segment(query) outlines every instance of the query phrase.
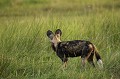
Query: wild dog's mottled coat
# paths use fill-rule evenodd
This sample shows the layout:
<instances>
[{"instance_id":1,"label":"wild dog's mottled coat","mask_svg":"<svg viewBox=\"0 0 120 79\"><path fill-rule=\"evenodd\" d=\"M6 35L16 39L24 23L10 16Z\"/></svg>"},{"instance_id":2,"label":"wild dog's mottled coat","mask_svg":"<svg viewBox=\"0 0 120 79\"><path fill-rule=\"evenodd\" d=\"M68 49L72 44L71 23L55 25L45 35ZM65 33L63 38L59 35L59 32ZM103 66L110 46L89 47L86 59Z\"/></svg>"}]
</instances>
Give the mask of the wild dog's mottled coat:
<instances>
[{"instance_id":1,"label":"wild dog's mottled coat","mask_svg":"<svg viewBox=\"0 0 120 79\"><path fill-rule=\"evenodd\" d=\"M90 42L89 41L81 40L66 41L62 41L61 43L60 37L62 33L60 29L57 29L55 33L55 36L52 31L48 30L47 32L47 36L50 38L52 47L53 49L56 53L59 58L65 63L68 61L68 57L76 57L81 56L82 60L82 64L84 67L85 63L85 60L89 60L87 61L95 67L93 60L94 53L95 55L99 65L102 67L103 67L103 66L100 55L98 53L96 50L95 46Z\"/></svg>"}]
</instances>

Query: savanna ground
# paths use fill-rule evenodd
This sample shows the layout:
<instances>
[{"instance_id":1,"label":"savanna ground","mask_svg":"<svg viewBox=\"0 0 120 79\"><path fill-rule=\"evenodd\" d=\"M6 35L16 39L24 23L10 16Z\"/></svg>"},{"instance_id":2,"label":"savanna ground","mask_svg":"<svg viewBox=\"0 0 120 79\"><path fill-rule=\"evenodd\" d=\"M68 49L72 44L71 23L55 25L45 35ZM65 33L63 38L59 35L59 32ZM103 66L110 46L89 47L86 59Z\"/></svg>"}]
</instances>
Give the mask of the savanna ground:
<instances>
[{"instance_id":1,"label":"savanna ground","mask_svg":"<svg viewBox=\"0 0 120 79\"><path fill-rule=\"evenodd\" d=\"M0 79L119 79L120 77L120 21L120 0L0 0ZM46 35L46 30L51 30L55 31L58 27L59 28L61 29L63 33L62 38L63 41L69 40L73 40L77 39L86 40L90 41L95 44L98 49L103 61L104 65L104 69L100 70L97 65L95 57L94 56L94 60L96 67L96 68L91 67L87 62L86 69L82 69L81 65L81 61L80 57L76 58L70 58L68 62L67 68L65 68L63 72L62 66L62 62L61 61L51 49L49 40Z\"/></svg>"}]
</instances>

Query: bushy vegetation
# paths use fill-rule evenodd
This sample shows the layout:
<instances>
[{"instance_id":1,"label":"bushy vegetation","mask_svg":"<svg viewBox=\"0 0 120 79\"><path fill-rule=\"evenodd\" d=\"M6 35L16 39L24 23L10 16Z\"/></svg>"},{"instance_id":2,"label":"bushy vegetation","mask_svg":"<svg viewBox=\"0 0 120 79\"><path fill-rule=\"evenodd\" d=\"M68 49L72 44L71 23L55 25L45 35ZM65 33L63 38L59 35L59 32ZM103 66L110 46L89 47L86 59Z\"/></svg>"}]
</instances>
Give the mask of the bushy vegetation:
<instances>
[{"instance_id":1,"label":"bushy vegetation","mask_svg":"<svg viewBox=\"0 0 120 79\"><path fill-rule=\"evenodd\" d=\"M120 4L118 4L120 1L116 0L103 0L99 1L93 0L41 0L1 0L0 3L0 59L0 78L7 79L94 79L119 79L120 77L120 43L120 15L119 17L120 11ZM62 30L63 34L61 39L62 41L73 40L77 39L86 40L90 41L95 44L98 49L103 61L104 65L104 69L100 70L97 65L95 57L94 59L94 63L95 61L96 68L91 67L87 62L86 69L82 69L81 64L81 59L80 57L74 58L69 58L68 64L67 67L63 71L62 67L62 63L60 59L59 59L51 48L50 46L51 46L49 41L46 35L46 31L49 30L53 30L54 32L58 28Z\"/></svg>"}]
</instances>

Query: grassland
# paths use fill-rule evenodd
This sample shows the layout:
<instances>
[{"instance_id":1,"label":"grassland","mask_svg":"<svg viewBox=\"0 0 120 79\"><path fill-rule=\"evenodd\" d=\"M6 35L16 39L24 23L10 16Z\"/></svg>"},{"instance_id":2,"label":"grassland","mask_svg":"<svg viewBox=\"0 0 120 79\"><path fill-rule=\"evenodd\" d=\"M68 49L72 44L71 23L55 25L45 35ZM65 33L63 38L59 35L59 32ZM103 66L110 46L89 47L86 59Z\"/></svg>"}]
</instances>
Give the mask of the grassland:
<instances>
[{"instance_id":1,"label":"grassland","mask_svg":"<svg viewBox=\"0 0 120 79\"><path fill-rule=\"evenodd\" d=\"M95 0L43 0L1 0L0 3L0 78L3 79L94 79L119 79L120 77L120 22L120 1L118 0L103 0L99 1ZM86 69L82 69L81 65L81 61L80 57L76 58L70 58L68 64L67 68L63 71L61 67L62 67L62 63L61 61L52 50L50 46L50 42L46 36L46 32L47 30L51 30L55 31L58 27L59 28L61 29L63 33L62 38L63 41L69 40L82 39L90 41L95 44L98 49L104 63L104 69L102 70L98 69L98 67L96 63L96 59L94 60L96 65L96 68L92 68L87 62Z\"/></svg>"}]
</instances>

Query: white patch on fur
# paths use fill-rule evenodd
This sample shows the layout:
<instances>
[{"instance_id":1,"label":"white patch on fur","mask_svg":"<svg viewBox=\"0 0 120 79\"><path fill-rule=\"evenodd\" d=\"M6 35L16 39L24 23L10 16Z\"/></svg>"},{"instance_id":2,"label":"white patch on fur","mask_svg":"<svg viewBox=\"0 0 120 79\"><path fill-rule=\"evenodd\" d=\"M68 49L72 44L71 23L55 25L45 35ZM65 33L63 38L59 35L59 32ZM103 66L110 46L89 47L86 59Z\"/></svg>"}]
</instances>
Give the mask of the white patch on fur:
<instances>
[{"instance_id":1,"label":"white patch on fur","mask_svg":"<svg viewBox=\"0 0 120 79\"><path fill-rule=\"evenodd\" d=\"M97 62L97 64L98 64L100 69L104 68L103 67L103 63L101 59L100 58Z\"/></svg>"},{"instance_id":2,"label":"white patch on fur","mask_svg":"<svg viewBox=\"0 0 120 79\"><path fill-rule=\"evenodd\" d=\"M54 36L52 40L49 40L53 43L54 43L55 48L56 47L59 41L60 43L61 41L61 40L55 36L55 38Z\"/></svg>"}]
</instances>

